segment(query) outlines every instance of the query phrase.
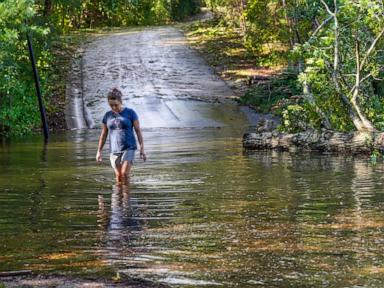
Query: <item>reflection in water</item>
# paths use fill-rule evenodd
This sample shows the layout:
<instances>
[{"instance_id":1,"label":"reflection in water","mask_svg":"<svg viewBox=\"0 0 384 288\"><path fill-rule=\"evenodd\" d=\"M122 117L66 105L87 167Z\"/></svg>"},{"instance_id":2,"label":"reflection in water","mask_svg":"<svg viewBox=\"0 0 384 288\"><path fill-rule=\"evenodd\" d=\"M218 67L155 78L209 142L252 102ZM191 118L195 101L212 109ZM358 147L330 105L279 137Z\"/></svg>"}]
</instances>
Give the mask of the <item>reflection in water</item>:
<instances>
[{"instance_id":1,"label":"reflection in water","mask_svg":"<svg viewBox=\"0 0 384 288\"><path fill-rule=\"evenodd\" d=\"M42 174L38 176L39 180L39 184L37 188L35 190L31 191L31 193L28 197L30 201L29 215L28 219L29 225L28 225L30 229L37 232L42 216L42 208L44 192L46 188L46 183Z\"/></svg>"},{"instance_id":2,"label":"reflection in water","mask_svg":"<svg viewBox=\"0 0 384 288\"><path fill-rule=\"evenodd\" d=\"M43 146L41 154L41 161L44 163L48 162L47 161L47 149L48 143L44 141L43 144Z\"/></svg>"},{"instance_id":3,"label":"reflection in water","mask_svg":"<svg viewBox=\"0 0 384 288\"><path fill-rule=\"evenodd\" d=\"M107 252L103 257L108 261L116 264L127 257L132 255L130 243L137 233L147 228L147 210L145 205L139 205L138 200L130 194L129 183L125 184L115 184L112 189L110 205L110 209L109 210L103 195L98 195L98 206L99 204L98 221L99 225L104 231L100 240Z\"/></svg>"},{"instance_id":4,"label":"reflection in water","mask_svg":"<svg viewBox=\"0 0 384 288\"><path fill-rule=\"evenodd\" d=\"M108 228L108 233L112 235L117 234L117 236L120 232L125 231L130 232L139 231L145 228L145 211L144 206L139 206L138 199L130 195L129 187L129 183L127 184L119 184L115 185L113 190L111 202L111 213L110 220Z\"/></svg>"},{"instance_id":5,"label":"reflection in water","mask_svg":"<svg viewBox=\"0 0 384 288\"><path fill-rule=\"evenodd\" d=\"M42 218L42 207L44 196L44 192L47 188L47 184L45 179L43 170L39 169L34 175L38 180L38 184L36 188L32 190L28 196L27 196L30 201L29 212L28 210L29 218L28 216L29 228L33 231L38 232L40 222ZM48 143L44 140L42 150L41 148L40 163L41 167L47 168L47 149Z\"/></svg>"},{"instance_id":6,"label":"reflection in water","mask_svg":"<svg viewBox=\"0 0 384 288\"><path fill-rule=\"evenodd\" d=\"M382 235L384 224L383 162L371 167L365 159L304 153L244 152L241 146L241 131L221 129L190 129L146 131L146 147L151 157L149 162L135 164L130 185L114 185L113 173L107 161L96 166L94 158L97 143L98 131L71 132L52 139L45 152L45 161L41 161L41 139L0 148L0 270L34 269L67 270L95 273L110 271L165 282L171 285L209 286L219 284L225 287L250 287L258 285L266 287L364 287L381 287L384 283L384 241Z\"/></svg>"}]
</instances>

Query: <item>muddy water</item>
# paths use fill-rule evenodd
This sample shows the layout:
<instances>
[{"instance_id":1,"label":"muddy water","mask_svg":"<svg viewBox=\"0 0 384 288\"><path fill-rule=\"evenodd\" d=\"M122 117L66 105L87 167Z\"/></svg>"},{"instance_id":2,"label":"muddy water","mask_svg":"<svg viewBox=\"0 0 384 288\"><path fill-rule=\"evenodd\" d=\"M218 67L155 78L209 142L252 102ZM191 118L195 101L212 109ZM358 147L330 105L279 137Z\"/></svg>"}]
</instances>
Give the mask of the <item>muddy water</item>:
<instances>
[{"instance_id":1,"label":"muddy water","mask_svg":"<svg viewBox=\"0 0 384 288\"><path fill-rule=\"evenodd\" d=\"M89 109L90 123L97 126L106 109L105 94L114 84L123 89L125 103L135 108L141 118L149 162L135 164L130 186L115 186L108 161L98 166L94 160L99 130L77 130L54 136L46 148L38 138L21 139L0 146L0 271L27 269L38 271L95 275L100 278L118 274L166 283L172 286L275 287L347 287L356 286L382 287L384 283L384 237L383 164L369 165L366 160L313 154L293 154L268 152L246 153L241 148L241 138L249 123L258 119L258 115L244 114L235 105L210 103L190 100L201 98L211 101L232 96L231 92L185 44L181 34L174 29L161 28L140 33L134 31L101 39L89 46L82 65L84 79L76 84L76 93L83 89L83 97L73 101L73 115L82 114L83 104ZM83 123L75 115L72 123Z\"/></svg>"},{"instance_id":2,"label":"muddy water","mask_svg":"<svg viewBox=\"0 0 384 288\"><path fill-rule=\"evenodd\" d=\"M210 286L221 285L225 287L278 286L315 286L350 287L354 285L380 287L384 284L383 270L384 226L383 164L370 165L364 160L341 157L262 152L247 154L242 150L240 140L242 130L225 127L194 129L149 129L144 131L149 159L147 163L136 162L130 186L115 186L112 171L106 162L95 166L94 157L98 130L74 131L54 136L46 150L39 139L31 138L1 146L0 153L0 271L23 269L78 272L101 275L112 271L167 283L173 286Z\"/></svg>"}]
</instances>

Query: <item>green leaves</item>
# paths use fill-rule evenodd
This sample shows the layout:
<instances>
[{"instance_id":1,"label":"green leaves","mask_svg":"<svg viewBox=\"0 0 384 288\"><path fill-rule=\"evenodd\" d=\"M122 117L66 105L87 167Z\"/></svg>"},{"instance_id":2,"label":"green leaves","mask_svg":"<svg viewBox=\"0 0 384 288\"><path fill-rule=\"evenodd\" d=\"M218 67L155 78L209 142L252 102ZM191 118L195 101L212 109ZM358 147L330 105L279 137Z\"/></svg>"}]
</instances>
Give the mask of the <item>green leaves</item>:
<instances>
[{"instance_id":1,"label":"green leaves","mask_svg":"<svg viewBox=\"0 0 384 288\"><path fill-rule=\"evenodd\" d=\"M39 126L39 120L36 96L35 98L34 84L29 61L26 42L26 32L30 31L34 33L34 43L37 56L43 51L42 44L39 40L50 30L35 24L27 27L25 23L32 21L36 14L34 1L24 0L6 0L0 3L0 99L0 136L19 135L31 133L33 128ZM43 59L47 57L47 51L44 52ZM43 61L41 57L37 57L40 62Z\"/></svg>"},{"instance_id":2,"label":"green leaves","mask_svg":"<svg viewBox=\"0 0 384 288\"><path fill-rule=\"evenodd\" d=\"M358 117L361 121L365 117L374 124L378 123L375 128L382 129L382 110L383 95L376 95L371 82L379 76L384 67L383 40L378 38L379 34L384 28L384 9L380 1L366 0L362 1L344 0L337 1L338 11L336 15L337 23L334 18L329 23L323 22L329 16L324 6L320 7L317 17L318 23L322 23L321 29L315 28L316 34L310 36L310 41L297 46L293 51L296 58L301 57L305 63L305 69L299 78L302 83L309 83L318 108L325 112L336 129L340 130L353 129L350 110L361 109ZM359 90L354 89L357 80ZM331 11L334 3L329 3ZM348 101L339 101L343 97ZM352 98L358 99L352 102Z\"/></svg>"}]
</instances>

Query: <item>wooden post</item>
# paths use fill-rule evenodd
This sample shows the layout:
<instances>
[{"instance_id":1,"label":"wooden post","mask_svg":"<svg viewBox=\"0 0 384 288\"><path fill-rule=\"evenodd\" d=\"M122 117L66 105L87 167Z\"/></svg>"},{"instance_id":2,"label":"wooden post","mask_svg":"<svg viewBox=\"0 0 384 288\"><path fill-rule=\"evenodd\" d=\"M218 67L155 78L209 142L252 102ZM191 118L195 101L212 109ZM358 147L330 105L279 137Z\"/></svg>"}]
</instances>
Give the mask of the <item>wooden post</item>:
<instances>
[{"instance_id":1,"label":"wooden post","mask_svg":"<svg viewBox=\"0 0 384 288\"><path fill-rule=\"evenodd\" d=\"M48 130L48 126L46 118L45 108L44 106L40 88L39 78L34 55L32 44L29 33L27 33L28 46L29 50L30 58L32 66L32 68L34 76L36 90L39 106L43 127L44 137L45 142L48 142L49 135Z\"/></svg>"}]
</instances>

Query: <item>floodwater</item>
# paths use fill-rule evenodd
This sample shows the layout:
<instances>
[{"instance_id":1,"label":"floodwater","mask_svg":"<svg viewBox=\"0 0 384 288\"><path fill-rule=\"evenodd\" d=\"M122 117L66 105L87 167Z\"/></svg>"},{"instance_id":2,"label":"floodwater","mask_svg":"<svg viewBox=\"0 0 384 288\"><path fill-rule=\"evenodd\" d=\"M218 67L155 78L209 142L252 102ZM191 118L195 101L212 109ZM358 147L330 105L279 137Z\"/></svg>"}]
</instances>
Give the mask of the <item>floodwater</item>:
<instances>
[{"instance_id":1,"label":"floodwater","mask_svg":"<svg viewBox=\"0 0 384 288\"><path fill-rule=\"evenodd\" d=\"M181 129L144 129L148 159L146 163L137 160L129 186L118 186L114 184L112 171L107 162L97 166L94 160L98 130L80 130L54 136L46 149L39 138L29 138L3 145L0 150L0 271L27 269L39 271L80 272L101 275L109 271L166 283L172 286L277 287L312 287L317 286L340 287L382 287L384 268L384 225L383 164L370 165L366 160L339 156L261 152L246 153L241 146L242 128L225 126L221 128Z\"/></svg>"},{"instance_id":2,"label":"floodwater","mask_svg":"<svg viewBox=\"0 0 384 288\"><path fill-rule=\"evenodd\" d=\"M384 225L383 162L379 159L375 165L362 158L301 153L247 152L242 149L242 135L259 116L247 113L232 104L219 104L190 100L204 98L208 100L231 97L231 92L194 53L188 50L180 33L172 29L159 28L155 31L134 32L99 40L90 45L84 56L83 75L69 90L73 92L71 113L66 115L74 128L97 127L106 108L105 93L115 84L123 89L125 103L137 110L142 124L148 162L136 161L129 186L115 185L113 172L107 160L98 165L95 160L99 129L74 130L52 136L46 148L39 137L13 140L0 146L0 271L27 269L51 273L57 272L100 277L133 277L167 284L174 287L382 287L384 283ZM87 125L81 115L88 108ZM84 96L78 98L81 86Z\"/></svg>"}]
</instances>

